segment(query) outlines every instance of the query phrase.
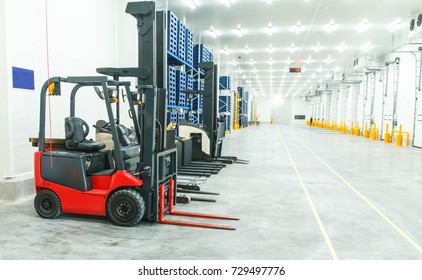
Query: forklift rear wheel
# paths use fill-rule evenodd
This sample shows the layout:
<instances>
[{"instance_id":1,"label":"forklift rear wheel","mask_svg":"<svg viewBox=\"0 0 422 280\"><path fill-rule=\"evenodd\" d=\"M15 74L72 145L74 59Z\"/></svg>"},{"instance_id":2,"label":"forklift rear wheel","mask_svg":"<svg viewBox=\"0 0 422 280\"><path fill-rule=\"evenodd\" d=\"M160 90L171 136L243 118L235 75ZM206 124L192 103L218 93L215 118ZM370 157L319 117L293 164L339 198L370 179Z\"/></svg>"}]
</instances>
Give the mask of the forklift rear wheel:
<instances>
[{"instance_id":1,"label":"forklift rear wheel","mask_svg":"<svg viewBox=\"0 0 422 280\"><path fill-rule=\"evenodd\" d=\"M48 189L44 189L37 193L37 194L34 200L34 206L36 211L41 217L49 219L53 219L58 217L61 213L61 203L59 197L52 191Z\"/></svg>"},{"instance_id":2,"label":"forklift rear wheel","mask_svg":"<svg viewBox=\"0 0 422 280\"><path fill-rule=\"evenodd\" d=\"M112 222L119 226L131 227L137 224L141 220L144 215L145 209L145 203L140 193L133 189L124 189L116 191L108 200L107 205L107 213Z\"/></svg>"}]
</instances>

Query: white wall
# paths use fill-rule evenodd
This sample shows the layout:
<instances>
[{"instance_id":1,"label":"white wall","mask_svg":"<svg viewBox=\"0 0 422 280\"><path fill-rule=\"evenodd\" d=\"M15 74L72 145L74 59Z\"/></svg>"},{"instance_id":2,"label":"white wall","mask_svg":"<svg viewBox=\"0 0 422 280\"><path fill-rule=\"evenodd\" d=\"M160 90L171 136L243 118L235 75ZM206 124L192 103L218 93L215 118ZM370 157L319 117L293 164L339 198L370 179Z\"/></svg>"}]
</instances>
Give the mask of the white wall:
<instances>
[{"instance_id":1,"label":"white wall","mask_svg":"<svg viewBox=\"0 0 422 280\"><path fill-rule=\"evenodd\" d=\"M27 139L38 135L39 104L39 92L42 85L48 78L47 69L45 18L45 0L6 0L5 10L6 14L5 24L6 28L8 85L7 92L10 99L9 104L11 129L9 133L11 137L11 148L13 155L10 174L14 176L33 171L33 149ZM97 75L95 69L100 66L116 66L116 29L115 10L116 0L94 0L90 1L78 0L68 1L64 0L48 1L48 28L50 60L50 76L68 76ZM77 98L77 115L83 118L92 126L97 120L106 118L104 103L100 103L93 90L82 90ZM69 94L65 91L70 87L62 85L62 97L51 97L52 119L52 136L64 138L64 118L69 115ZM11 85L12 76L11 71L12 66L35 70L35 90L14 89ZM47 120L47 137L51 134ZM94 132L89 137L94 138Z\"/></svg>"},{"instance_id":2,"label":"white wall","mask_svg":"<svg viewBox=\"0 0 422 280\"><path fill-rule=\"evenodd\" d=\"M254 98L257 110L256 112L259 116L259 122L270 122L272 117L274 118L274 122L278 124L298 125L305 124L307 120L294 120L294 115L305 115L308 119L308 106L309 102L303 100L299 97L292 98L266 97L259 96Z\"/></svg>"},{"instance_id":3,"label":"white wall","mask_svg":"<svg viewBox=\"0 0 422 280\"><path fill-rule=\"evenodd\" d=\"M271 99L267 97L264 97L260 96L255 98L256 104L256 113L259 117L259 121L262 123L266 123L265 122L269 123L271 120Z\"/></svg>"},{"instance_id":4,"label":"white wall","mask_svg":"<svg viewBox=\"0 0 422 280\"><path fill-rule=\"evenodd\" d=\"M291 124L292 115L291 110L292 105L291 104L291 99L289 98L284 98L274 97L272 98L271 107L271 118L275 119L274 120L274 123L279 124Z\"/></svg>"},{"instance_id":5,"label":"white wall","mask_svg":"<svg viewBox=\"0 0 422 280\"><path fill-rule=\"evenodd\" d=\"M8 104L9 100L7 92L7 80L8 82L7 76L2 74L0 77L0 129L1 133L0 142L0 154L2 155L0 158L0 181L3 180L4 176L10 174L11 158L10 140L9 139L10 136L8 132L9 130L9 108ZM6 51L5 24L4 1L0 1L0 73L6 73Z\"/></svg>"}]
</instances>

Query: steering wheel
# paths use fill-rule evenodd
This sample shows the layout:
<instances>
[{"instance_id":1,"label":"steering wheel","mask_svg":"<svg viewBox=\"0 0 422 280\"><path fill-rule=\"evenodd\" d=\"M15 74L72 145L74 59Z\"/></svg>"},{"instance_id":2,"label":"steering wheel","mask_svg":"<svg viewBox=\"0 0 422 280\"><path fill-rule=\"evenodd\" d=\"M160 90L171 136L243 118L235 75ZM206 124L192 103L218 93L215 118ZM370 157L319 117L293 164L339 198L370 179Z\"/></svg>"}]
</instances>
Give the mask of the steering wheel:
<instances>
[{"instance_id":1,"label":"steering wheel","mask_svg":"<svg viewBox=\"0 0 422 280\"><path fill-rule=\"evenodd\" d=\"M96 125L98 124L93 125L93 127L101 131L102 132L109 133L111 134L112 132L111 131L110 122L107 122L103 125ZM116 119L114 121L116 125L118 123L118 119Z\"/></svg>"},{"instance_id":2,"label":"steering wheel","mask_svg":"<svg viewBox=\"0 0 422 280\"><path fill-rule=\"evenodd\" d=\"M104 95L96 85L94 88L94 89L96 93L99 97L99 98L103 100L105 99Z\"/></svg>"},{"instance_id":3,"label":"steering wheel","mask_svg":"<svg viewBox=\"0 0 422 280\"><path fill-rule=\"evenodd\" d=\"M107 128L99 126L94 124L93 127L97 129L102 132L111 134L112 133L110 128L109 127Z\"/></svg>"}]
</instances>

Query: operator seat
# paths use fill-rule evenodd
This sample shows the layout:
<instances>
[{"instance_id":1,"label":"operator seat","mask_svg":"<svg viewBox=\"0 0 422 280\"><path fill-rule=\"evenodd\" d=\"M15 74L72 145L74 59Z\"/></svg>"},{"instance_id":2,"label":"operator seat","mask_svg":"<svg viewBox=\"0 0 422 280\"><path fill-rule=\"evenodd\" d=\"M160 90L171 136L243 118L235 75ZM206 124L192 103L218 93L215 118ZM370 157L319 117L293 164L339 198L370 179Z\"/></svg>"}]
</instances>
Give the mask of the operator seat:
<instances>
[{"instance_id":1,"label":"operator seat","mask_svg":"<svg viewBox=\"0 0 422 280\"><path fill-rule=\"evenodd\" d=\"M130 146L137 144L136 137L131 129L128 128L123 125L119 124L121 125L117 125L117 132L119 139L120 144L125 147Z\"/></svg>"},{"instance_id":2,"label":"operator seat","mask_svg":"<svg viewBox=\"0 0 422 280\"><path fill-rule=\"evenodd\" d=\"M127 169L130 173L134 173L137 171L140 160L140 147L137 142L135 133L130 129L121 124L116 126L120 144L121 144L121 151L126 171Z\"/></svg>"},{"instance_id":3,"label":"operator seat","mask_svg":"<svg viewBox=\"0 0 422 280\"><path fill-rule=\"evenodd\" d=\"M103 143L85 139L85 138L89 133L89 126L85 121L80 118L76 117L66 117L65 120L65 145L66 149L79 151L86 152L96 152L100 150L105 148L106 145Z\"/></svg>"}]
</instances>

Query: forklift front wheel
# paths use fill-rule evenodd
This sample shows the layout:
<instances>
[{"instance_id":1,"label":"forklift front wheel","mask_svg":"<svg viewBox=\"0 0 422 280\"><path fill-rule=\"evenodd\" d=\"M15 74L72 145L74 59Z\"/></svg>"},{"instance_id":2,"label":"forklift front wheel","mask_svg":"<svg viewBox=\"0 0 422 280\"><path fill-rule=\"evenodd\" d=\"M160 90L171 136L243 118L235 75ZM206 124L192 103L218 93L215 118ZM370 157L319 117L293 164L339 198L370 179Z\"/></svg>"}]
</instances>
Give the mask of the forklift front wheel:
<instances>
[{"instance_id":1,"label":"forklift front wheel","mask_svg":"<svg viewBox=\"0 0 422 280\"><path fill-rule=\"evenodd\" d=\"M107 213L112 222L119 226L131 227L137 224L141 220L144 215L145 209L145 203L140 193L133 189L124 189L116 191L108 200L107 205Z\"/></svg>"},{"instance_id":2,"label":"forklift front wheel","mask_svg":"<svg viewBox=\"0 0 422 280\"><path fill-rule=\"evenodd\" d=\"M53 219L58 217L61 213L61 203L59 197L52 191L48 189L44 189L37 193L37 194L34 200L34 206L36 211L41 217L49 219Z\"/></svg>"}]
</instances>

